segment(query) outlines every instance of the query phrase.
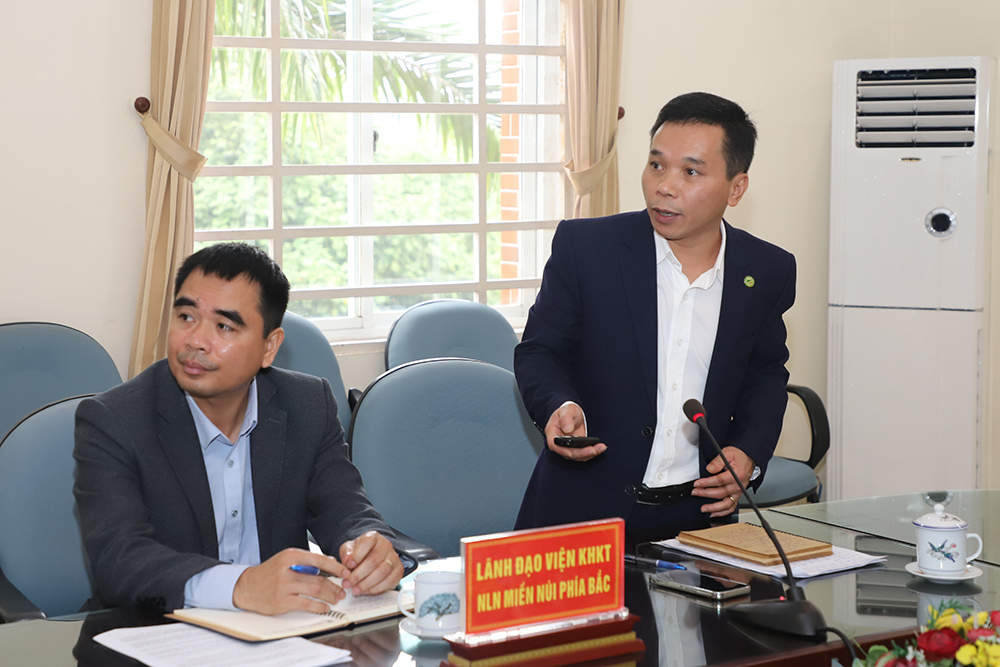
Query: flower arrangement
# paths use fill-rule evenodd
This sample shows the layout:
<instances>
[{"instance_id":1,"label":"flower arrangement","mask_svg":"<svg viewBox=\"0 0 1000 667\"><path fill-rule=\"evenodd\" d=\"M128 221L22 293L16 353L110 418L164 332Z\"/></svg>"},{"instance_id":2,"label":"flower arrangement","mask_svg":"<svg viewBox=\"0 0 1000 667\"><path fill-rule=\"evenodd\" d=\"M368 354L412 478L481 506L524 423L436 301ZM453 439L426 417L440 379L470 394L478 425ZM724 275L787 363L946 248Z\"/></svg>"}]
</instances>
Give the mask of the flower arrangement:
<instances>
[{"instance_id":1,"label":"flower arrangement","mask_svg":"<svg viewBox=\"0 0 1000 667\"><path fill-rule=\"evenodd\" d=\"M928 625L921 628L915 639L907 642L902 646L894 645L890 648L880 645L872 646L864 660L856 659L853 667L950 667L971 665L975 667L1000 667L1000 611L969 613L969 608L953 604L947 606L943 604L937 609L929 608L930 615Z\"/></svg>"}]
</instances>

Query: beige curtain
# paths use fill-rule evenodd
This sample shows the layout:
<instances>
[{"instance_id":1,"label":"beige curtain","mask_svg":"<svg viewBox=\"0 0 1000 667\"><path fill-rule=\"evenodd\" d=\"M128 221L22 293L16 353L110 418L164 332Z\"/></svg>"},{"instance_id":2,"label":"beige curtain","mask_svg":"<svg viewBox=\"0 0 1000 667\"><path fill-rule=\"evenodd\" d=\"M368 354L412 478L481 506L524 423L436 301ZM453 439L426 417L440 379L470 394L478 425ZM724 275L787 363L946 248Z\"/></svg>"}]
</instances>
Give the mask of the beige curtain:
<instances>
[{"instance_id":1,"label":"beige curtain","mask_svg":"<svg viewBox=\"0 0 1000 667\"><path fill-rule=\"evenodd\" d=\"M566 0L568 110L570 141L573 159L564 166L575 190L574 217L588 217L606 215L618 212L619 204L616 139L617 135L622 34L621 27L624 0Z\"/></svg>"},{"instance_id":2,"label":"beige curtain","mask_svg":"<svg viewBox=\"0 0 1000 667\"><path fill-rule=\"evenodd\" d=\"M138 306L135 320L128 376L133 377L154 361L165 356L165 336L172 296L171 279L176 268L193 246L193 181L204 164L204 158L197 153L205 111L214 23L215 0L153 0L153 11L150 107L142 118L149 139L146 198L146 236Z\"/></svg>"}]
</instances>

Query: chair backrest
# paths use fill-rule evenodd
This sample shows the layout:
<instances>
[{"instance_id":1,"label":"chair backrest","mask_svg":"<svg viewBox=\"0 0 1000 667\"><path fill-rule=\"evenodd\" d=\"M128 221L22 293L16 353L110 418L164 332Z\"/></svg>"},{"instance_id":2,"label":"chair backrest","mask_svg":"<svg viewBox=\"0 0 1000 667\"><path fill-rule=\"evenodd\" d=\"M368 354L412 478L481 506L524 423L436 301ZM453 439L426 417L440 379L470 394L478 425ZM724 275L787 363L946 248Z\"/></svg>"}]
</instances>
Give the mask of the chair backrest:
<instances>
[{"instance_id":1,"label":"chair backrest","mask_svg":"<svg viewBox=\"0 0 1000 667\"><path fill-rule=\"evenodd\" d=\"M88 563L82 543L73 488L75 474L74 447L74 416L82 396L62 400L42 408L22 420L0 444L0 568L10 582L49 617L77 612L93 593Z\"/></svg>"},{"instance_id":2,"label":"chair backrest","mask_svg":"<svg viewBox=\"0 0 1000 667\"><path fill-rule=\"evenodd\" d=\"M39 408L55 401L68 397L101 392L121 383L121 377L113 360L104 348L90 336L70 327L51 323L33 322L0 323L0 435L0 439L22 419Z\"/></svg>"},{"instance_id":3,"label":"chair backrest","mask_svg":"<svg viewBox=\"0 0 1000 667\"><path fill-rule=\"evenodd\" d=\"M327 379L331 386L338 408L338 416L345 431L349 428L351 412L338 361L326 337L316 325L307 319L294 313L286 312L281 325L285 332L285 338L277 354L273 363L277 367L309 374Z\"/></svg>"},{"instance_id":4,"label":"chair backrest","mask_svg":"<svg viewBox=\"0 0 1000 667\"><path fill-rule=\"evenodd\" d=\"M369 498L390 525L438 552L442 557L458 555L461 537L512 530L522 496L544 441L523 406L513 373L494 365L470 359L431 359L399 366L378 377L367 389L356 407L350 435L354 462L360 470Z\"/></svg>"},{"instance_id":5,"label":"chair backrest","mask_svg":"<svg viewBox=\"0 0 1000 667\"><path fill-rule=\"evenodd\" d=\"M387 338L385 356L387 369L420 359L451 357L478 359L513 371L513 352L518 340L513 328L499 312L484 304L458 299L439 299L419 303L406 310L394 323Z\"/></svg>"}]
</instances>

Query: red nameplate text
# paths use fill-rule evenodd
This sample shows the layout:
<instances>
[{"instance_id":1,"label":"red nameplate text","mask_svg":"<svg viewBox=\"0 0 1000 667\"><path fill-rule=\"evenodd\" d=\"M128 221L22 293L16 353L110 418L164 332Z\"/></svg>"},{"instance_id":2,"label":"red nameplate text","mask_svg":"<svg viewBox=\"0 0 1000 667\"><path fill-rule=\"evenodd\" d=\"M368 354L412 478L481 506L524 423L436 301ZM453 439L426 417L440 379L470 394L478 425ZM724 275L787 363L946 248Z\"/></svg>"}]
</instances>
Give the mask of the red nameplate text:
<instances>
[{"instance_id":1,"label":"red nameplate text","mask_svg":"<svg viewBox=\"0 0 1000 667\"><path fill-rule=\"evenodd\" d=\"M618 610L624 607L624 521L619 518L537 529L461 539L465 578L465 634L473 634Z\"/></svg>"}]
</instances>

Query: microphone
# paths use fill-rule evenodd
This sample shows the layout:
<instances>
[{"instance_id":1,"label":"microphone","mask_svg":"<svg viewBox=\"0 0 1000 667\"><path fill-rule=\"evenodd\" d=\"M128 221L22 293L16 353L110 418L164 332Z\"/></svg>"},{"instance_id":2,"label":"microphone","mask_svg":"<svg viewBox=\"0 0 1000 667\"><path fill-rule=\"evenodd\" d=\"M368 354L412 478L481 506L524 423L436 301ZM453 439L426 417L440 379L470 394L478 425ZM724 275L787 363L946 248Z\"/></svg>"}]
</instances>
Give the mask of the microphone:
<instances>
[{"instance_id":1,"label":"microphone","mask_svg":"<svg viewBox=\"0 0 1000 667\"><path fill-rule=\"evenodd\" d=\"M726 608L725 613L740 622L786 633L820 640L826 637L826 623L819 609L805 598L804 590L797 584L785 552L770 526L725 456L720 445L708 427L703 406L697 399L689 399L682 405L685 416L700 427L700 432L706 436L711 443L759 519L764 530L775 546L784 566L789 583L787 598L737 604Z\"/></svg>"}]
</instances>

